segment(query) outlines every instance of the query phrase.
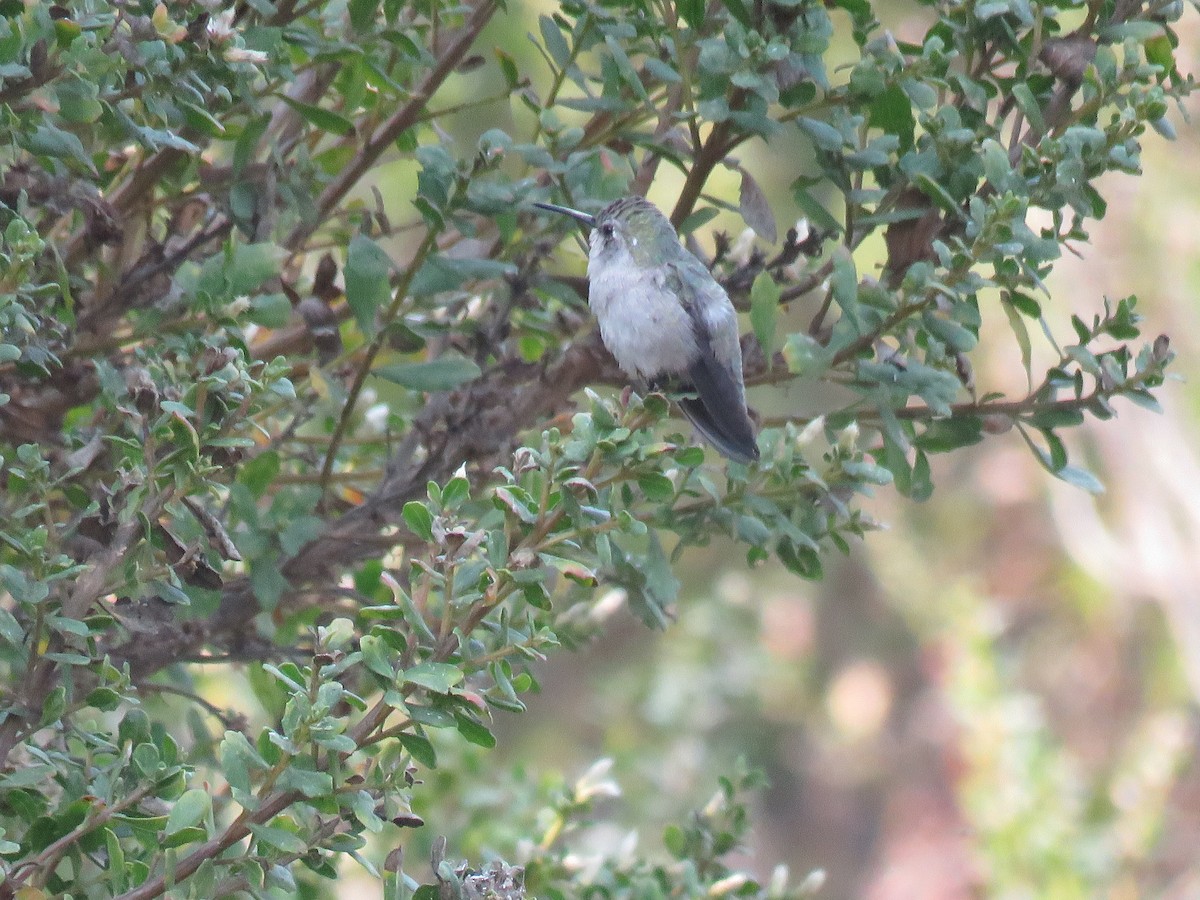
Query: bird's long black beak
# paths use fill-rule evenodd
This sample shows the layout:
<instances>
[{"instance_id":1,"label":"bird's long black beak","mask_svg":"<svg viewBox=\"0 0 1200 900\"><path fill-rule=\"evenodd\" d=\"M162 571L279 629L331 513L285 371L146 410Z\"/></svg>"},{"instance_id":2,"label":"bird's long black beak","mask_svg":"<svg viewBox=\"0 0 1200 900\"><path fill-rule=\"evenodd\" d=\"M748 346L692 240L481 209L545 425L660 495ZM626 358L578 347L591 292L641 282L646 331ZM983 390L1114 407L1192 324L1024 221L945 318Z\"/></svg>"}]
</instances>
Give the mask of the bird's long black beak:
<instances>
[{"instance_id":1,"label":"bird's long black beak","mask_svg":"<svg viewBox=\"0 0 1200 900\"><path fill-rule=\"evenodd\" d=\"M566 215L575 219L590 228L594 228L596 223L594 216L575 210L571 208L558 205L538 202L533 202L534 206L544 210L561 214Z\"/></svg>"}]
</instances>

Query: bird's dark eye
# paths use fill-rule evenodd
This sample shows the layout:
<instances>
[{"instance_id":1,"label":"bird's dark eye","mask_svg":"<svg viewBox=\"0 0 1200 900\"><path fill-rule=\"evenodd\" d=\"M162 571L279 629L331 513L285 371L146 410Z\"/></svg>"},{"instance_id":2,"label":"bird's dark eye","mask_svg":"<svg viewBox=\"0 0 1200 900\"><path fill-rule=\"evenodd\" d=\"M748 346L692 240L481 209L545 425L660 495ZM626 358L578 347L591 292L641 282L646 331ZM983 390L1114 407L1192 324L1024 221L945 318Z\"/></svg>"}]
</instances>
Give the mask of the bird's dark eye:
<instances>
[{"instance_id":1,"label":"bird's dark eye","mask_svg":"<svg viewBox=\"0 0 1200 900\"><path fill-rule=\"evenodd\" d=\"M602 236L605 240L609 240L614 236L615 230L613 223L605 223L599 227Z\"/></svg>"}]
</instances>

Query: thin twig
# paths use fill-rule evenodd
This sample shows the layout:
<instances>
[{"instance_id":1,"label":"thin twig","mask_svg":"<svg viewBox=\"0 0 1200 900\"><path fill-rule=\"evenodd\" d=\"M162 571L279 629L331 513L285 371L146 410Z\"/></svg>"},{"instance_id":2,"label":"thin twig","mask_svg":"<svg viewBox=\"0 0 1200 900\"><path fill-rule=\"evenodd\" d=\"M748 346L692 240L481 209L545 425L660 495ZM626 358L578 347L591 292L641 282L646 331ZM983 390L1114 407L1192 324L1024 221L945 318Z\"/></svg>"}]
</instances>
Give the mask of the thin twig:
<instances>
[{"instance_id":1,"label":"thin twig","mask_svg":"<svg viewBox=\"0 0 1200 900\"><path fill-rule=\"evenodd\" d=\"M105 805L101 802L94 803L92 810L80 824L46 847L34 857L17 863L3 886L10 895L15 895L19 887L33 875L38 873L47 874L54 869L62 855L75 843L88 834L105 825L115 816L134 806L160 786L155 782L151 781L136 788L127 795L111 805Z\"/></svg>"},{"instance_id":2,"label":"thin twig","mask_svg":"<svg viewBox=\"0 0 1200 900\"><path fill-rule=\"evenodd\" d=\"M366 380L369 375L374 361L388 339L390 323L394 320L407 296L408 290L417 271L436 245L437 231L431 227L403 275L396 289L392 300L383 316L382 323L375 337L368 346L359 363L354 380L343 403L341 415L331 437L320 475L320 486L322 498L326 492L336 456L347 430Z\"/></svg>"},{"instance_id":3,"label":"thin twig","mask_svg":"<svg viewBox=\"0 0 1200 900\"><path fill-rule=\"evenodd\" d=\"M331 212L401 134L416 123L425 110L429 100L466 54L497 9L496 0L483 0L474 9L467 21L412 94L410 100L376 129L346 166L324 190L316 202L317 214L312 220L297 225L283 245L292 250L298 250L319 224L325 220Z\"/></svg>"}]
</instances>

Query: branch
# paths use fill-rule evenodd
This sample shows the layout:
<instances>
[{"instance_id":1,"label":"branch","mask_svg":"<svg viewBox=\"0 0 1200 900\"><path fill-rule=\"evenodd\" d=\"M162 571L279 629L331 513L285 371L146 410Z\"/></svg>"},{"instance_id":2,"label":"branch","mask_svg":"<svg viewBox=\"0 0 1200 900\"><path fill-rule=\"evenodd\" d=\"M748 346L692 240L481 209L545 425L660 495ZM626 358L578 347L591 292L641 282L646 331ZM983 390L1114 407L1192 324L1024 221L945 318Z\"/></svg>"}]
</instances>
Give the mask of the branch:
<instances>
[{"instance_id":1,"label":"branch","mask_svg":"<svg viewBox=\"0 0 1200 900\"><path fill-rule=\"evenodd\" d=\"M342 517L283 566L284 575L296 584L326 579L336 569L397 543L393 537L380 542L379 528L399 520L399 511L405 501L423 496L428 480L444 481L465 462L473 466L477 474L489 473L516 445L519 433L533 423L545 420L570 405L572 395L586 385L606 380L619 380L614 363L601 345L598 333L593 332L570 347L550 365L511 360L500 363L466 389L435 396L413 424L411 434L389 463L387 476L369 499Z\"/></svg>"},{"instance_id":2,"label":"branch","mask_svg":"<svg viewBox=\"0 0 1200 900\"><path fill-rule=\"evenodd\" d=\"M951 405L949 415L936 411L925 405L908 406L891 410L891 415L897 419L909 421L940 421L970 417L986 417L997 416L1015 419L1021 416L1034 415L1051 412L1085 411L1099 400L1106 400L1120 394L1106 394L1096 391L1086 396L1050 401L1034 401L1031 396L1015 401L968 402ZM763 417L763 427L782 427L787 424L808 425L812 420L787 416ZM868 422L878 419L879 415L868 409L854 414L855 421Z\"/></svg>"},{"instance_id":3,"label":"branch","mask_svg":"<svg viewBox=\"0 0 1200 900\"><path fill-rule=\"evenodd\" d=\"M70 594L62 603L60 613L64 618L82 620L94 604L103 595L111 573L122 564L131 545L138 534L142 520L138 514L130 514L120 526L110 545L76 581ZM45 655L31 655L20 694L20 703L28 711L40 711L50 691L56 682L54 677L60 666ZM22 728L36 724L36 719L31 720L13 710L0 726L0 770L4 767L14 747L28 735ZM144 509L145 517L153 522L168 499L168 492L164 491L147 502ZM62 638L56 635L49 646L51 650L60 650Z\"/></svg>"},{"instance_id":4,"label":"branch","mask_svg":"<svg viewBox=\"0 0 1200 900\"><path fill-rule=\"evenodd\" d=\"M220 835L207 841L174 865L169 873L172 885L182 882L194 874L205 861L216 857L250 834L249 824L263 824L303 797L298 791L285 791L268 798L250 814L243 813ZM120 895L116 900L150 900L163 894L167 889L168 874L164 873L143 883L138 888Z\"/></svg>"},{"instance_id":5,"label":"branch","mask_svg":"<svg viewBox=\"0 0 1200 900\"><path fill-rule=\"evenodd\" d=\"M404 534L383 536L381 530L399 521L404 502L424 496L428 480L445 481L464 461L471 464L476 477L485 476L513 450L523 430L570 407L572 395L587 384L623 382L617 367L594 331L573 342L559 357L548 364L509 359L498 363L468 387L449 393L433 395L387 464L382 482L362 504L328 525L321 535L279 565L291 585L328 584L344 568L362 559L381 554L404 540ZM170 621L160 624L152 639L131 640L110 652L116 666L128 662L135 681L140 681L179 659L194 656L205 643L219 646L240 659L247 650L260 657L273 652L273 645L261 638L251 623L261 610L248 577L243 576L226 584L218 611L209 622Z\"/></svg>"},{"instance_id":6,"label":"branch","mask_svg":"<svg viewBox=\"0 0 1200 900\"><path fill-rule=\"evenodd\" d=\"M431 226L401 278L390 303L382 318L378 332L366 349L358 364L354 380L342 405L342 413L331 436L320 475L320 485L322 501L328 486L338 450L357 406L357 402L374 361L390 336L390 327L406 298L413 279L429 254L435 248L438 230Z\"/></svg>"},{"instance_id":7,"label":"branch","mask_svg":"<svg viewBox=\"0 0 1200 900\"><path fill-rule=\"evenodd\" d=\"M136 788L124 797L110 805L96 804L80 824L46 847L33 858L17 863L3 887L4 896L15 896L19 887L32 875L40 872L44 874L52 872L67 849L86 835L107 824L112 818L140 802L160 785L151 781Z\"/></svg>"},{"instance_id":8,"label":"branch","mask_svg":"<svg viewBox=\"0 0 1200 900\"><path fill-rule=\"evenodd\" d=\"M283 244L289 249L298 250L317 227L401 134L417 122L434 93L460 62L497 9L497 0L482 0L474 9L469 18L413 93L409 102L390 117L370 136L356 155L322 193L317 202L317 214L312 221L297 225Z\"/></svg>"},{"instance_id":9,"label":"branch","mask_svg":"<svg viewBox=\"0 0 1200 900\"><path fill-rule=\"evenodd\" d=\"M160 183L166 171L187 156L182 150L164 148L143 159L129 178L110 193L107 200L118 221L122 221L140 201ZM63 254L67 268L73 268L81 262L83 256L91 250L86 225L70 238Z\"/></svg>"},{"instance_id":10,"label":"branch","mask_svg":"<svg viewBox=\"0 0 1200 900\"><path fill-rule=\"evenodd\" d=\"M718 163L726 156L730 149L727 145L731 131L729 119L716 124L696 156L670 217L672 224L678 229L682 223L692 212L705 184ZM737 96L736 92L730 102L731 108Z\"/></svg>"}]
</instances>

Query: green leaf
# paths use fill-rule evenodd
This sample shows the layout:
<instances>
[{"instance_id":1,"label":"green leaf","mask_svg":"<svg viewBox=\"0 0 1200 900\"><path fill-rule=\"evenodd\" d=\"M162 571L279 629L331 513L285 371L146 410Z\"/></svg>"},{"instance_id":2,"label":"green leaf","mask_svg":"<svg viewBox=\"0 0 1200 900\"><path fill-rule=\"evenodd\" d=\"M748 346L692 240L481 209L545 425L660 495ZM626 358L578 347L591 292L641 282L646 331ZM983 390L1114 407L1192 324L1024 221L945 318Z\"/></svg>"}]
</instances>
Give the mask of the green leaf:
<instances>
[{"instance_id":1,"label":"green leaf","mask_svg":"<svg viewBox=\"0 0 1200 900\"><path fill-rule=\"evenodd\" d=\"M102 711L112 711L120 705L122 698L119 692L109 687L98 687L90 691L85 701L87 705Z\"/></svg>"},{"instance_id":2,"label":"green leaf","mask_svg":"<svg viewBox=\"0 0 1200 900\"><path fill-rule=\"evenodd\" d=\"M819 580L823 574L823 565L818 550L805 545L797 545L786 539L782 539L776 546L776 551L780 560L788 570L808 580Z\"/></svg>"},{"instance_id":3,"label":"green leaf","mask_svg":"<svg viewBox=\"0 0 1200 900\"><path fill-rule=\"evenodd\" d=\"M494 496L501 506L511 511L518 519L527 524L532 524L537 521L538 515L531 498L520 488L513 486L511 487L498 487L494 489Z\"/></svg>"},{"instance_id":4,"label":"green leaf","mask_svg":"<svg viewBox=\"0 0 1200 900\"><path fill-rule=\"evenodd\" d=\"M278 780L277 787L286 790L297 790L305 796L311 798L327 797L333 792L334 788L332 776L327 772L321 772L302 767L298 764L298 760L293 760Z\"/></svg>"},{"instance_id":5,"label":"green leaf","mask_svg":"<svg viewBox=\"0 0 1200 900\"><path fill-rule=\"evenodd\" d=\"M680 83L683 79L676 69L668 63L653 57L644 57L641 62L650 75L661 81L672 84ZM661 144L650 141L649 143L666 158L670 160L678 158L675 151Z\"/></svg>"},{"instance_id":6,"label":"green leaf","mask_svg":"<svg viewBox=\"0 0 1200 900\"><path fill-rule=\"evenodd\" d=\"M450 390L479 377L482 370L474 361L458 355L448 354L426 362L384 365L375 368L372 374L410 389L428 392Z\"/></svg>"},{"instance_id":7,"label":"green leaf","mask_svg":"<svg viewBox=\"0 0 1200 900\"><path fill-rule=\"evenodd\" d=\"M1033 129L1039 134L1045 134L1046 126L1041 109L1028 84L1023 81L1016 81L1011 88L1012 95L1018 106L1025 115Z\"/></svg>"},{"instance_id":8,"label":"green leaf","mask_svg":"<svg viewBox=\"0 0 1200 900\"><path fill-rule=\"evenodd\" d=\"M1147 40L1143 45L1147 60L1151 64L1159 66L1166 72L1174 72L1177 67L1174 55L1174 47L1170 38L1164 35Z\"/></svg>"},{"instance_id":9,"label":"green leaf","mask_svg":"<svg viewBox=\"0 0 1200 900\"><path fill-rule=\"evenodd\" d=\"M257 769L264 770L269 768L268 764L254 747L250 743L244 734L238 731L227 730L220 746L220 751L223 768L227 765L229 760L238 759Z\"/></svg>"},{"instance_id":10,"label":"green leaf","mask_svg":"<svg viewBox=\"0 0 1200 900\"><path fill-rule=\"evenodd\" d=\"M966 354L978 344L978 337L968 329L952 319L932 311L925 311L922 316L923 323L930 333L953 351Z\"/></svg>"},{"instance_id":11,"label":"green leaf","mask_svg":"<svg viewBox=\"0 0 1200 900\"><path fill-rule=\"evenodd\" d=\"M167 849L179 847L205 840L208 836L206 829L196 826L188 826L172 833L166 833L161 842L161 847Z\"/></svg>"},{"instance_id":12,"label":"green leaf","mask_svg":"<svg viewBox=\"0 0 1200 900\"><path fill-rule=\"evenodd\" d=\"M1132 39L1140 43L1164 36L1164 26L1160 23L1142 20L1133 20L1107 25L1099 29L1098 34L1104 42L1120 43L1127 39Z\"/></svg>"},{"instance_id":13,"label":"green leaf","mask_svg":"<svg viewBox=\"0 0 1200 900\"><path fill-rule=\"evenodd\" d=\"M1060 438L1051 429L1041 428L1041 432L1048 445L1048 457L1042 457L1052 472L1057 474L1067 465L1068 455L1065 446Z\"/></svg>"},{"instance_id":14,"label":"green leaf","mask_svg":"<svg viewBox=\"0 0 1200 900\"><path fill-rule=\"evenodd\" d=\"M1008 153L998 141L990 138L983 141L981 145L981 156L984 168L984 174L988 181L996 188L1001 191L1005 190L1013 178L1013 173L1008 157Z\"/></svg>"},{"instance_id":15,"label":"green leaf","mask_svg":"<svg viewBox=\"0 0 1200 900\"><path fill-rule=\"evenodd\" d=\"M57 46L61 49L65 49L69 48L71 44L82 32L82 27L78 22L68 18L56 19L53 22Z\"/></svg>"},{"instance_id":16,"label":"green leaf","mask_svg":"<svg viewBox=\"0 0 1200 900\"><path fill-rule=\"evenodd\" d=\"M826 122L808 117L799 117L796 124L808 135L819 149L833 153L841 151L845 143L843 136L838 129Z\"/></svg>"},{"instance_id":17,"label":"green leaf","mask_svg":"<svg viewBox=\"0 0 1200 900\"><path fill-rule=\"evenodd\" d=\"M829 353L816 339L805 333L801 332L788 335L782 349L783 358L790 372L797 375L810 376L818 374L826 369L829 363Z\"/></svg>"},{"instance_id":18,"label":"green leaf","mask_svg":"<svg viewBox=\"0 0 1200 900\"><path fill-rule=\"evenodd\" d=\"M455 726L454 717L451 711L445 708L411 703L406 703L405 706L414 722L432 728L447 728Z\"/></svg>"},{"instance_id":19,"label":"green leaf","mask_svg":"<svg viewBox=\"0 0 1200 900\"><path fill-rule=\"evenodd\" d=\"M670 824L664 830L662 839L664 847L674 856L679 859L684 859L688 851L688 839L683 829L675 824Z\"/></svg>"},{"instance_id":20,"label":"green leaf","mask_svg":"<svg viewBox=\"0 0 1200 900\"><path fill-rule=\"evenodd\" d=\"M439 223L442 217L438 209L447 203L456 172L456 163L454 157L440 144L421 146L414 152L421 166L418 176L418 196L426 201L429 207L428 211L421 209L423 216L429 211Z\"/></svg>"},{"instance_id":21,"label":"green leaf","mask_svg":"<svg viewBox=\"0 0 1200 900\"><path fill-rule=\"evenodd\" d=\"M418 501L408 501L403 508L402 515L406 523L412 532L427 542L433 540L432 530L433 518L432 514L424 504Z\"/></svg>"},{"instance_id":22,"label":"green leaf","mask_svg":"<svg viewBox=\"0 0 1200 900\"><path fill-rule=\"evenodd\" d=\"M906 151L913 146L915 127L915 120L912 110L912 103L899 84L893 84L871 102L868 120L869 124L899 138L899 151Z\"/></svg>"},{"instance_id":23,"label":"green leaf","mask_svg":"<svg viewBox=\"0 0 1200 900\"><path fill-rule=\"evenodd\" d=\"M848 460L842 463L842 468L847 474L856 479L870 484L885 485L892 483L893 476L891 471L866 459L861 460Z\"/></svg>"},{"instance_id":24,"label":"green leaf","mask_svg":"<svg viewBox=\"0 0 1200 900\"><path fill-rule=\"evenodd\" d=\"M25 641L25 631L16 618L8 611L0 608L0 637L13 646L19 646Z\"/></svg>"},{"instance_id":25,"label":"green leaf","mask_svg":"<svg viewBox=\"0 0 1200 900\"><path fill-rule=\"evenodd\" d=\"M983 419L975 416L956 416L948 419L941 419L930 422L923 433L915 438L914 443L927 453L940 453L979 443L983 438Z\"/></svg>"},{"instance_id":26,"label":"green leaf","mask_svg":"<svg viewBox=\"0 0 1200 900\"><path fill-rule=\"evenodd\" d=\"M520 76L518 67L516 62L512 55L497 47L492 49L496 56L507 85L510 90L515 90L520 83Z\"/></svg>"},{"instance_id":27,"label":"green leaf","mask_svg":"<svg viewBox=\"0 0 1200 900\"><path fill-rule=\"evenodd\" d=\"M88 123L96 121L103 113L105 107L97 100L98 92L96 85L79 79L70 79L59 84L56 88L56 96L60 107L59 112L63 119L69 122Z\"/></svg>"},{"instance_id":28,"label":"green leaf","mask_svg":"<svg viewBox=\"0 0 1200 900\"><path fill-rule=\"evenodd\" d=\"M280 246L268 242L250 244L234 243L227 244L223 251L207 258L202 266L195 287L215 297L237 297L253 293L266 281L279 275L282 263L287 254Z\"/></svg>"},{"instance_id":29,"label":"green leaf","mask_svg":"<svg viewBox=\"0 0 1200 900\"><path fill-rule=\"evenodd\" d=\"M413 760L431 769L437 768L436 753L430 741L421 734L405 732L399 735L399 741L404 748L411 756Z\"/></svg>"},{"instance_id":30,"label":"green leaf","mask_svg":"<svg viewBox=\"0 0 1200 900\"><path fill-rule=\"evenodd\" d=\"M848 253L838 252L832 257L833 269L830 279L830 288L833 298L851 322L857 323L858 278L853 257Z\"/></svg>"},{"instance_id":31,"label":"green leaf","mask_svg":"<svg viewBox=\"0 0 1200 900\"><path fill-rule=\"evenodd\" d=\"M376 329L375 320L376 312L391 298L390 279L392 260L373 240L361 234L352 238L348 249L344 277L346 300L363 334L372 335Z\"/></svg>"},{"instance_id":32,"label":"green leaf","mask_svg":"<svg viewBox=\"0 0 1200 900\"><path fill-rule=\"evenodd\" d=\"M383 822L375 813L375 802L368 791L362 790L344 796L343 800L349 800L349 805L356 819L370 832L377 833L382 830Z\"/></svg>"},{"instance_id":33,"label":"green leaf","mask_svg":"<svg viewBox=\"0 0 1200 900\"><path fill-rule=\"evenodd\" d=\"M704 207L695 211L685 218L679 227L678 232L681 236L686 236L709 222L719 214L719 210L713 207Z\"/></svg>"},{"instance_id":34,"label":"green leaf","mask_svg":"<svg viewBox=\"0 0 1200 900\"><path fill-rule=\"evenodd\" d=\"M264 114L247 122L238 136L233 148L232 162L233 174L235 178L239 178L249 162L253 160L258 145L271 119L270 114Z\"/></svg>"},{"instance_id":35,"label":"green leaf","mask_svg":"<svg viewBox=\"0 0 1200 900\"><path fill-rule=\"evenodd\" d=\"M220 138L225 136L226 130L225 126L205 108L196 104L181 101L180 106L188 125L197 131L211 138Z\"/></svg>"},{"instance_id":36,"label":"green leaf","mask_svg":"<svg viewBox=\"0 0 1200 900\"><path fill-rule=\"evenodd\" d=\"M797 182L793 187L793 196L798 206L817 229L832 235L841 234L844 225L834 217L820 200L812 194L808 187Z\"/></svg>"},{"instance_id":37,"label":"green leaf","mask_svg":"<svg viewBox=\"0 0 1200 900\"><path fill-rule=\"evenodd\" d=\"M448 693L456 685L462 681L464 674L458 667L447 663L423 662L402 673L402 682L415 684L435 693L443 694Z\"/></svg>"},{"instance_id":38,"label":"green leaf","mask_svg":"<svg viewBox=\"0 0 1200 900\"><path fill-rule=\"evenodd\" d=\"M280 470L281 464L278 452L274 450L265 450L241 466L237 474L237 479L249 492L254 498L261 498L276 478Z\"/></svg>"},{"instance_id":39,"label":"green leaf","mask_svg":"<svg viewBox=\"0 0 1200 900\"><path fill-rule=\"evenodd\" d=\"M496 738L487 727L480 722L456 710L455 717L457 730L468 742L487 749L495 748L496 744Z\"/></svg>"},{"instance_id":40,"label":"green leaf","mask_svg":"<svg viewBox=\"0 0 1200 900\"><path fill-rule=\"evenodd\" d=\"M779 308L780 289L768 271L764 270L757 275L750 290L750 316L752 327L762 349L769 361L774 350L775 338Z\"/></svg>"},{"instance_id":41,"label":"green leaf","mask_svg":"<svg viewBox=\"0 0 1200 900\"><path fill-rule=\"evenodd\" d=\"M743 169L739 194L739 211L744 221L761 237L766 241L773 244L777 239L777 229L775 217L765 194L754 178Z\"/></svg>"},{"instance_id":42,"label":"green leaf","mask_svg":"<svg viewBox=\"0 0 1200 900\"><path fill-rule=\"evenodd\" d=\"M608 34L605 38L606 44L619 72L622 81L628 85L641 100L649 101L648 95L635 68L619 42L614 36Z\"/></svg>"},{"instance_id":43,"label":"green leaf","mask_svg":"<svg viewBox=\"0 0 1200 900\"><path fill-rule=\"evenodd\" d=\"M516 273L516 268L512 263L500 260L459 257L449 257L439 254L433 254L428 257L413 279L410 288L411 295L422 297L458 289L465 283L506 277ZM505 201L504 208L511 208L511 201Z\"/></svg>"},{"instance_id":44,"label":"green leaf","mask_svg":"<svg viewBox=\"0 0 1200 900\"><path fill-rule=\"evenodd\" d=\"M294 854L304 854L307 850L307 845L305 841L292 832L279 827L249 823L248 827L258 841L283 852Z\"/></svg>"},{"instance_id":45,"label":"green leaf","mask_svg":"<svg viewBox=\"0 0 1200 900\"><path fill-rule=\"evenodd\" d=\"M131 758L136 768L146 777L154 777L159 774L158 770L162 762L161 752L153 743L145 742L135 746Z\"/></svg>"},{"instance_id":46,"label":"green leaf","mask_svg":"<svg viewBox=\"0 0 1200 900\"><path fill-rule=\"evenodd\" d=\"M360 640L360 649L363 655L363 661L369 670L382 677L389 680L394 677L395 671L390 662L390 647L379 637L372 635L364 635Z\"/></svg>"},{"instance_id":47,"label":"green leaf","mask_svg":"<svg viewBox=\"0 0 1200 900\"><path fill-rule=\"evenodd\" d=\"M201 789L192 789L185 792L177 799L172 807L164 830L169 836L183 829L198 825L206 820L212 809L212 796L209 791Z\"/></svg>"},{"instance_id":48,"label":"green leaf","mask_svg":"<svg viewBox=\"0 0 1200 900\"><path fill-rule=\"evenodd\" d=\"M42 727L58 722L66 708L66 702L67 692L64 686L58 685L48 693L43 703L40 724Z\"/></svg>"},{"instance_id":49,"label":"green leaf","mask_svg":"<svg viewBox=\"0 0 1200 900\"><path fill-rule=\"evenodd\" d=\"M19 788L36 786L53 777L56 771L55 767L48 764L25 764L0 778L0 789L10 791Z\"/></svg>"},{"instance_id":50,"label":"green leaf","mask_svg":"<svg viewBox=\"0 0 1200 900\"><path fill-rule=\"evenodd\" d=\"M1065 465L1054 473L1058 478L1067 483L1096 495L1104 493L1105 487L1094 474L1083 468L1071 465Z\"/></svg>"},{"instance_id":51,"label":"green leaf","mask_svg":"<svg viewBox=\"0 0 1200 900\"><path fill-rule=\"evenodd\" d=\"M671 500L675 494L675 486L669 477L658 472L648 472L638 477L638 484L649 500L656 502Z\"/></svg>"},{"instance_id":52,"label":"green leaf","mask_svg":"<svg viewBox=\"0 0 1200 900\"><path fill-rule=\"evenodd\" d=\"M771 538L771 530L764 521L754 516L746 515L737 515L735 522L735 531L738 539L755 547L762 547Z\"/></svg>"},{"instance_id":53,"label":"green leaf","mask_svg":"<svg viewBox=\"0 0 1200 900\"><path fill-rule=\"evenodd\" d=\"M1071 407L1060 407L1050 406L1044 409L1038 410L1028 415L1024 420L1040 429L1047 430L1062 427L1073 427L1083 423L1084 417L1082 410Z\"/></svg>"},{"instance_id":54,"label":"green leaf","mask_svg":"<svg viewBox=\"0 0 1200 900\"><path fill-rule=\"evenodd\" d=\"M342 136L347 136L355 133L355 126L353 122L339 114L315 105L308 104L294 99L286 95L277 95L310 124L323 131Z\"/></svg>"},{"instance_id":55,"label":"green leaf","mask_svg":"<svg viewBox=\"0 0 1200 900\"><path fill-rule=\"evenodd\" d=\"M676 6L680 15L688 26L694 29L700 29L705 21L705 0L677 0Z\"/></svg>"},{"instance_id":56,"label":"green leaf","mask_svg":"<svg viewBox=\"0 0 1200 900\"><path fill-rule=\"evenodd\" d=\"M1032 345L1024 319L1014 303L1002 302L1002 306L1011 329L1016 339L1021 352L1022 364L1026 374L1027 385L1031 390L1032 384Z\"/></svg>"},{"instance_id":57,"label":"green leaf","mask_svg":"<svg viewBox=\"0 0 1200 900\"><path fill-rule=\"evenodd\" d=\"M931 473L931 468L926 454L917 449L912 472L909 493L910 498L918 502L923 502L931 496L934 488Z\"/></svg>"},{"instance_id":58,"label":"green leaf","mask_svg":"<svg viewBox=\"0 0 1200 900\"><path fill-rule=\"evenodd\" d=\"M745 28L750 29L753 27L752 20L748 9L743 0L722 0L722 4L736 21Z\"/></svg>"},{"instance_id":59,"label":"green leaf","mask_svg":"<svg viewBox=\"0 0 1200 900\"><path fill-rule=\"evenodd\" d=\"M1162 407L1158 400L1151 394L1147 391L1139 389L1122 391L1121 396L1125 397L1136 405L1156 413L1163 413Z\"/></svg>"},{"instance_id":60,"label":"green leaf","mask_svg":"<svg viewBox=\"0 0 1200 900\"><path fill-rule=\"evenodd\" d=\"M22 142L26 149L35 154L79 163L84 168L91 172L95 172L91 159L79 138L72 133L44 124L38 126L33 133L25 136Z\"/></svg>"},{"instance_id":61,"label":"green leaf","mask_svg":"<svg viewBox=\"0 0 1200 900\"><path fill-rule=\"evenodd\" d=\"M1024 315L1036 319L1040 319L1042 314L1040 303L1034 298L1022 293L1013 291L1005 295L1005 300Z\"/></svg>"},{"instance_id":62,"label":"green leaf","mask_svg":"<svg viewBox=\"0 0 1200 900\"><path fill-rule=\"evenodd\" d=\"M470 481L459 474L449 480L442 492L441 504L444 509L454 509L470 497Z\"/></svg>"},{"instance_id":63,"label":"green leaf","mask_svg":"<svg viewBox=\"0 0 1200 900\"><path fill-rule=\"evenodd\" d=\"M368 32L375 23L375 18L380 4L378 0L350 0L348 5L351 23L355 30L361 32Z\"/></svg>"},{"instance_id":64,"label":"green leaf","mask_svg":"<svg viewBox=\"0 0 1200 900\"><path fill-rule=\"evenodd\" d=\"M913 177L913 184L924 194L932 200L943 210L955 216L960 214L957 201L945 188L942 183L923 172L918 172Z\"/></svg>"},{"instance_id":65,"label":"green leaf","mask_svg":"<svg viewBox=\"0 0 1200 900\"><path fill-rule=\"evenodd\" d=\"M248 320L258 325L269 328L281 328L287 325L291 318L292 308L287 296L281 293L273 293L254 297L247 313Z\"/></svg>"},{"instance_id":66,"label":"green leaf","mask_svg":"<svg viewBox=\"0 0 1200 900\"><path fill-rule=\"evenodd\" d=\"M631 559L615 542L611 543L613 559L613 570L611 580L628 591L630 607L650 627L665 628L669 621L670 610L678 596L679 583L656 535L650 532L646 555L640 559Z\"/></svg>"},{"instance_id":67,"label":"green leaf","mask_svg":"<svg viewBox=\"0 0 1200 900\"><path fill-rule=\"evenodd\" d=\"M557 23L551 16L542 14L539 18L539 28L545 48L551 57L560 68L566 67L570 56L570 50Z\"/></svg>"}]
</instances>

